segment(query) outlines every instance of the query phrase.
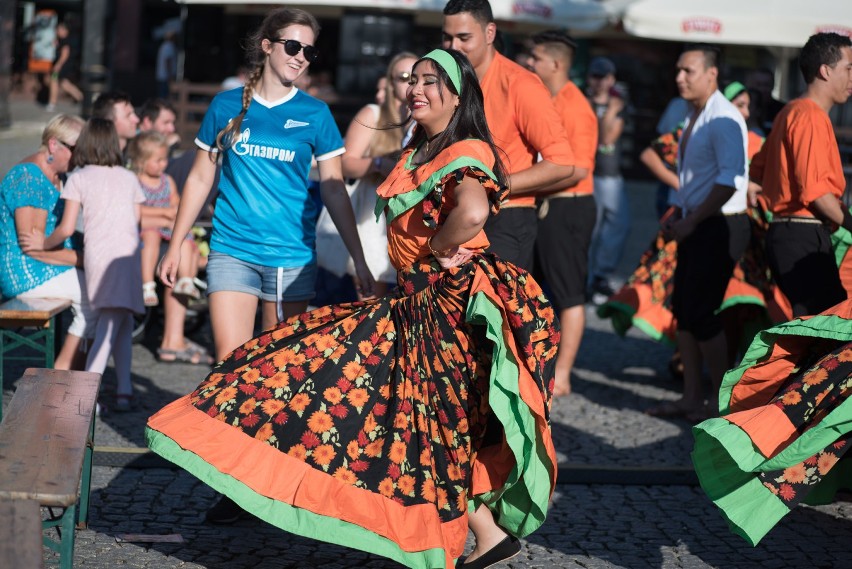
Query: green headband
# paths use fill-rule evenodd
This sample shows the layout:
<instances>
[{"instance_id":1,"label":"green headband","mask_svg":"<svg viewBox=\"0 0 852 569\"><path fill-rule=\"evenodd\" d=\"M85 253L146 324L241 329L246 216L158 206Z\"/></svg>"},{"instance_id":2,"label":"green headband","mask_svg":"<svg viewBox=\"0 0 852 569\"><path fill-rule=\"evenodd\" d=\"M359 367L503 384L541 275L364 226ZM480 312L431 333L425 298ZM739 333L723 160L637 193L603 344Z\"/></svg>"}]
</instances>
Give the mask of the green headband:
<instances>
[{"instance_id":1,"label":"green headband","mask_svg":"<svg viewBox=\"0 0 852 569\"><path fill-rule=\"evenodd\" d=\"M731 101L748 90L741 82L734 81L725 88L723 93L726 98Z\"/></svg>"},{"instance_id":2,"label":"green headband","mask_svg":"<svg viewBox=\"0 0 852 569\"><path fill-rule=\"evenodd\" d=\"M461 95L461 70L455 59L447 51L440 49L436 49L423 56L423 59L428 59L432 60L440 66L447 74L457 93Z\"/></svg>"}]
</instances>

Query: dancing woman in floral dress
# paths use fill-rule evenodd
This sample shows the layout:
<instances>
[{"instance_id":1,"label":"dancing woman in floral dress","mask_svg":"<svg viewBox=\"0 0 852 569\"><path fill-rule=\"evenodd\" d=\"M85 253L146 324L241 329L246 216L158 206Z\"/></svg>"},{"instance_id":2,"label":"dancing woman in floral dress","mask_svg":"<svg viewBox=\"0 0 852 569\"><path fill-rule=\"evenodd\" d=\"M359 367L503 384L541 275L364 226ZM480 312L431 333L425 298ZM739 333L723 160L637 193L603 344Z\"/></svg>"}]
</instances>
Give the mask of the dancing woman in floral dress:
<instances>
[{"instance_id":1,"label":"dancing woman in floral dress","mask_svg":"<svg viewBox=\"0 0 852 569\"><path fill-rule=\"evenodd\" d=\"M560 338L552 307L530 274L483 251L489 245L482 228L507 192L500 160L485 123L481 91L471 65L458 51L434 50L415 64L407 96L411 113L419 127L388 180L378 188L377 212L386 212L390 258L398 270L398 291L379 299L320 308L286 320L236 349L190 394L165 407L148 421L147 435L150 448L194 474L256 516L288 531L390 557L410 567L450 567L463 552L469 523L478 544L460 567L484 567L518 553L519 539L542 525L556 477L556 460L549 424L554 359Z\"/></svg>"}]
</instances>

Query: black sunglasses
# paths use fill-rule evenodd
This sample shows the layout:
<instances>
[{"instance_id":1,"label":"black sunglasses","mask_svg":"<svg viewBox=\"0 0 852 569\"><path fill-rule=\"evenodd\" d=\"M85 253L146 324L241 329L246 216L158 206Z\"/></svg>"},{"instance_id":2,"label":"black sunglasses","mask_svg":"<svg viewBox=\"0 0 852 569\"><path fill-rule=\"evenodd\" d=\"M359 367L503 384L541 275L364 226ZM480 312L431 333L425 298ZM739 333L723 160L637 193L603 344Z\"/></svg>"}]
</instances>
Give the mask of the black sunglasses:
<instances>
[{"instance_id":1,"label":"black sunglasses","mask_svg":"<svg viewBox=\"0 0 852 569\"><path fill-rule=\"evenodd\" d=\"M305 59L310 63L316 61L319 56L319 51L315 46L305 45L296 40L288 39L271 39L270 42L283 44L285 53L290 56L296 56L301 51L303 51Z\"/></svg>"},{"instance_id":2,"label":"black sunglasses","mask_svg":"<svg viewBox=\"0 0 852 569\"><path fill-rule=\"evenodd\" d=\"M70 144L69 144L58 139L57 140L58 143L66 147L69 151L74 152L76 145Z\"/></svg>"},{"instance_id":3,"label":"black sunglasses","mask_svg":"<svg viewBox=\"0 0 852 569\"><path fill-rule=\"evenodd\" d=\"M403 83L407 83L409 82L411 77L411 73L409 72L402 72L402 73L394 77L394 79L398 82Z\"/></svg>"}]
</instances>

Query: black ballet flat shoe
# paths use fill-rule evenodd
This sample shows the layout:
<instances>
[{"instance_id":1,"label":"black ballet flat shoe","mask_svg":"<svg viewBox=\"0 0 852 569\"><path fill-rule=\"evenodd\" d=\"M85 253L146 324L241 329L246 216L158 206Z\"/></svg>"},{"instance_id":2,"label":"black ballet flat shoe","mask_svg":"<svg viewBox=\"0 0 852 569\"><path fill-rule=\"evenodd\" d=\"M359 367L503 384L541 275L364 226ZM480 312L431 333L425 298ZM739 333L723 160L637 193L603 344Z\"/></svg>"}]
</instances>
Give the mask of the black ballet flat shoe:
<instances>
[{"instance_id":1,"label":"black ballet flat shoe","mask_svg":"<svg viewBox=\"0 0 852 569\"><path fill-rule=\"evenodd\" d=\"M475 560L468 562L466 560L456 564L456 569L486 569L496 564L507 560L517 555L521 550L521 544L519 540L512 536L508 536L491 549Z\"/></svg>"}]
</instances>

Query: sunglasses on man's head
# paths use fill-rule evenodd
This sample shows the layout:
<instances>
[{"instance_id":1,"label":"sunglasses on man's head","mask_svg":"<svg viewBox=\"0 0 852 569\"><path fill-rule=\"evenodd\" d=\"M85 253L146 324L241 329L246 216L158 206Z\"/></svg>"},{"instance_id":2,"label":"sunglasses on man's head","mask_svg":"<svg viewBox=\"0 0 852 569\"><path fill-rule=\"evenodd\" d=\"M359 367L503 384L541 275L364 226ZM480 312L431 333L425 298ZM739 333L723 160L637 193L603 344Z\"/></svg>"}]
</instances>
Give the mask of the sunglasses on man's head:
<instances>
[{"instance_id":1,"label":"sunglasses on man's head","mask_svg":"<svg viewBox=\"0 0 852 569\"><path fill-rule=\"evenodd\" d=\"M305 45L296 40L288 39L271 39L270 41L274 43L279 43L283 45L285 53L290 56L296 56L299 52L303 50L305 59L310 63L315 62L319 55L319 51L315 46Z\"/></svg>"}]
</instances>

